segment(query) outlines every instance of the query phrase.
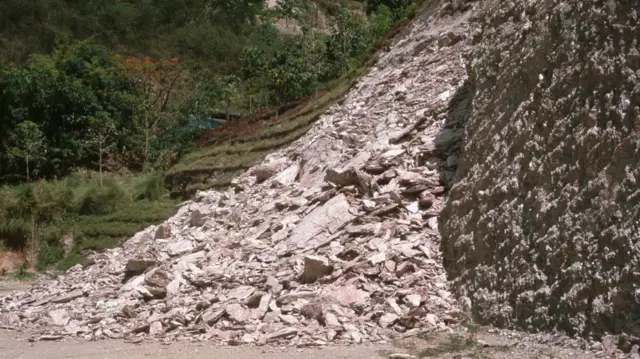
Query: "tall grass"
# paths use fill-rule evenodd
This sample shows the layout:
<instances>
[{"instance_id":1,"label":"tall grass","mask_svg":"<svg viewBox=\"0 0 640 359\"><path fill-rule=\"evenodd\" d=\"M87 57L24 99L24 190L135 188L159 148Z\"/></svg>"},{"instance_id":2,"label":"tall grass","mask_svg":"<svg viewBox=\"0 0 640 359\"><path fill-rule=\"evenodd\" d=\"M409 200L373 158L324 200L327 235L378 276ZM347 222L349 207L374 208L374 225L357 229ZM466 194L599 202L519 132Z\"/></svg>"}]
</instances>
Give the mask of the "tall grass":
<instances>
[{"instance_id":1,"label":"tall grass","mask_svg":"<svg viewBox=\"0 0 640 359\"><path fill-rule=\"evenodd\" d=\"M164 187L163 176L155 173L123 178L108 176L103 177L102 185L97 177L79 171L61 180L41 181L14 186L0 187L0 242L3 247L19 251L35 251L35 267L41 270L57 264L62 270L82 260L82 252L87 249L105 249L121 244L123 240L141 230L150 224L160 222L173 214L175 203L170 200ZM63 235L71 233L74 237L75 245L71 253L65 254L62 244Z\"/></svg>"}]
</instances>

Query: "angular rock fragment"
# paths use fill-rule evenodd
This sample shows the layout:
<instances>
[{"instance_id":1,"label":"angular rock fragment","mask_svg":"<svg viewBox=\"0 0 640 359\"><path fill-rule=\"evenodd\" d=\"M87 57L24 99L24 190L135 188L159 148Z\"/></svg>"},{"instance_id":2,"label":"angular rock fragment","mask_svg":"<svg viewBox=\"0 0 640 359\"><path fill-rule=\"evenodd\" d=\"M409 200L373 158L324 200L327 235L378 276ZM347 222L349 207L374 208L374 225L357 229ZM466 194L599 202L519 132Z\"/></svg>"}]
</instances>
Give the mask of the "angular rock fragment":
<instances>
[{"instance_id":1,"label":"angular rock fragment","mask_svg":"<svg viewBox=\"0 0 640 359\"><path fill-rule=\"evenodd\" d=\"M57 309L59 310L53 310L48 313L50 319L53 325L60 326L66 326L68 323L70 319L70 315L69 314L66 310L62 309Z\"/></svg>"},{"instance_id":2,"label":"angular rock fragment","mask_svg":"<svg viewBox=\"0 0 640 359\"><path fill-rule=\"evenodd\" d=\"M208 325L214 325L217 321L221 319L225 313L225 309L223 308L210 308L202 314L202 321Z\"/></svg>"},{"instance_id":3,"label":"angular rock fragment","mask_svg":"<svg viewBox=\"0 0 640 359\"><path fill-rule=\"evenodd\" d=\"M203 214L198 210L194 210L192 214L191 213L190 225L194 227L198 227L202 226L206 222L206 218L204 214Z\"/></svg>"},{"instance_id":4,"label":"angular rock fragment","mask_svg":"<svg viewBox=\"0 0 640 359\"><path fill-rule=\"evenodd\" d=\"M303 282L310 283L314 282L318 279L326 275L331 274L333 267L329 263L329 259L325 257L319 256L305 256L304 261L304 271L301 278Z\"/></svg>"},{"instance_id":5,"label":"angular rock fragment","mask_svg":"<svg viewBox=\"0 0 640 359\"><path fill-rule=\"evenodd\" d=\"M52 298L49 302L57 304L67 303L72 301L85 295L84 291L79 290L75 290L67 294Z\"/></svg>"},{"instance_id":6,"label":"angular rock fragment","mask_svg":"<svg viewBox=\"0 0 640 359\"><path fill-rule=\"evenodd\" d=\"M327 232L334 233L355 217L349 212L350 206L346 198L343 194L339 194L328 201L322 206L315 209L304 218L302 220L291 233L288 240L291 246L296 246L303 249L310 242L316 243L322 240L318 237L327 237L321 234Z\"/></svg>"},{"instance_id":7,"label":"angular rock fragment","mask_svg":"<svg viewBox=\"0 0 640 359\"><path fill-rule=\"evenodd\" d=\"M381 328L386 328L394 324L399 317L395 314L391 313L385 313L385 314L381 316L378 322Z\"/></svg>"},{"instance_id":8,"label":"angular rock fragment","mask_svg":"<svg viewBox=\"0 0 640 359\"><path fill-rule=\"evenodd\" d=\"M282 329L272 333L268 334L266 338L268 342L273 341L280 339L289 339L296 336L298 333L298 329L294 328L284 328Z\"/></svg>"},{"instance_id":9,"label":"angular rock fragment","mask_svg":"<svg viewBox=\"0 0 640 359\"><path fill-rule=\"evenodd\" d=\"M151 295L155 297L162 298L166 296L167 292L167 287L174 277L168 272L164 270L157 268L147 273L144 278L145 287Z\"/></svg>"},{"instance_id":10,"label":"angular rock fragment","mask_svg":"<svg viewBox=\"0 0 640 359\"><path fill-rule=\"evenodd\" d=\"M183 254L188 253L192 251L194 247L190 240L181 240L179 241L170 243L167 247L167 253L172 256L177 256Z\"/></svg>"},{"instance_id":11,"label":"angular rock fragment","mask_svg":"<svg viewBox=\"0 0 640 359\"><path fill-rule=\"evenodd\" d=\"M155 239L166 239L171 237L171 226L167 223L158 226L158 227L155 234Z\"/></svg>"},{"instance_id":12,"label":"angular rock fragment","mask_svg":"<svg viewBox=\"0 0 640 359\"><path fill-rule=\"evenodd\" d=\"M161 322L160 321L156 321L152 323L151 324L149 328L149 334L152 335L158 335L162 333L163 331L163 327Z\"/></svg>"},{"instance_id":13,"label":"angular rock fragment","mask_svg":"<svg viewBox=\"0 0 640 359\"><path fill-rule=\"evenodd\" d=\"M125 271L133 275L142 273L147 269L156 266L157 264L156 260L150 259L131 259L126 263Z\"/></svg>"}]
</instances>

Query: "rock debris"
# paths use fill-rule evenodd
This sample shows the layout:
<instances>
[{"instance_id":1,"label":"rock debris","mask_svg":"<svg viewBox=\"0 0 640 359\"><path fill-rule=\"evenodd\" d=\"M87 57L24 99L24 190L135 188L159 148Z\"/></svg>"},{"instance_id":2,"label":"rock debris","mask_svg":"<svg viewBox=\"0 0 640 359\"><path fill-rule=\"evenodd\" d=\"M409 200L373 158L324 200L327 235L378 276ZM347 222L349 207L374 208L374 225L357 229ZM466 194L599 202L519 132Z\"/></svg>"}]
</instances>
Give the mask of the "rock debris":
<instances>
[{"instance_id":1,"label":"rock debris","mask_svg":"<svg viewBox=\"0 0 640 359\"><path fill-rule=\"evenodd\" d=\"M380 59L371 72L360 81L341 104L332 106L306 135L286 149L270 154L264 162L235 179L227 191L201 191L163 224L147 228L126 241L122 247L92 254L83 265L76 265L54 280L36 282L30 289L0 298L0 327L33 332L35 340L53 340L74 337L90 340L117 338L138 342L143 340L178 341L208 341L230 345L283 343L299 346L315 346L333 343L381 342L429 328L444 328L461 314L449 290L440 257L437 217L442 206L445 182L441 177L448 163L438 152L446 153L457 141L454 133L435 141L448 112L448 100L440 94L458 90L467 75L458 57L467 47L465 17L443 19L434 14L429 23L417 20L406 37Z\"/></svg>"}]
</instances>

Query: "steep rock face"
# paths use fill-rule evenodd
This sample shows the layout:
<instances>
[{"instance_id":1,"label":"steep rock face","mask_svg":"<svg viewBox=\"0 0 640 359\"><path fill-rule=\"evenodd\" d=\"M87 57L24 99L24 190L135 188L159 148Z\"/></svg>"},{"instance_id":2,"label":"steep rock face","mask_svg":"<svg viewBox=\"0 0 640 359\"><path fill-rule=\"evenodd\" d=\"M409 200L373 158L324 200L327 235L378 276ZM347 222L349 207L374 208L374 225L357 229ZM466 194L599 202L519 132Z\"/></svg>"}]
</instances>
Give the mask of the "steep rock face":
<instances>
[{"instance_id":1,"label":"steep rock face","mask_svg":"<svg viewBox=\"0 0 640 359\"><path fill-rule=\"evenodd\" d=\"M440 219L444 264L457 295L469 299L474 317L482 322L531 330L558 329L574 334L598 336L608 332L640 335L640 153L640 55L638 51L640 3L636 1L514 0L486 2L485 11L474 19L472 34L475 46L467 64L474 100L455 181Z\"/></svg>"}]
</instances>

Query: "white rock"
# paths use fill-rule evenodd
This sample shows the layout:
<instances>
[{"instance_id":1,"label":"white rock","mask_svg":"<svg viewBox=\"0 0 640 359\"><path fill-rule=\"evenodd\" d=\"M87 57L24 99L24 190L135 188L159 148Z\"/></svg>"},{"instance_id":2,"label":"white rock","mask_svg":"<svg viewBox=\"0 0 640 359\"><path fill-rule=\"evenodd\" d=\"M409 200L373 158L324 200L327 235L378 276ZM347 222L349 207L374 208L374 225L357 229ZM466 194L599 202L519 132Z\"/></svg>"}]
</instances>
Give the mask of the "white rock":
<instances>
[{"instance_id":1,"label":"white rock","mask_svg":"<svg viewBox=\"0 0 640 359\"><path fill-rule=\"evenodd\" d=\"M70 317L69 313L66 310L62 309L59 309L55 310L49 311L48 315L51 320L51 324L58 326L65 326L69 323Z\"/></svg>"},{"instance_id":2,"label":"white rock","mask_svg":"<svg viewBox=\"0 0 640 359\"><path fill-rule=\"evenodd\" d=\"M406 300L409 305L414 308L420 306L421 300L421 296L416 294L412 294L407 296L406 295Z\"/></svg>"},{"instance_id":3,"label":"white rock","mask_svg":"<svg viewBox=\"0 0 640 359\"><path fill-rule=\"evenodd\" d=\"M398 315L391 313L385 313L385 314L381 316L378 322L381 328L386 328L393 324L399 318Z\"/></svg>"},{"instance_id":4,"label":"white rock","mask_svg":"<svg viewBox=\"0 0 640 359\"><path fill-rule=\"evenodd\" d=\"M163 331L163 327L161 322L159 321L153 321L155 322L151 323L149 330L149 334L152 335L157 335L162 333Z\"/></svg>"},{"instance_id":5,"label":"white rock","mask_svg":"<svg viewBox=\"0 0 640 359\"><path fill-rule=\"evenodd\" d=\"M171 243L168 245L167 250L168 254L172 256L177 256L186 253L190 252L194 248L192 243L188 240L179 240L181 241Z\"/></svg>"}]
</instances>

